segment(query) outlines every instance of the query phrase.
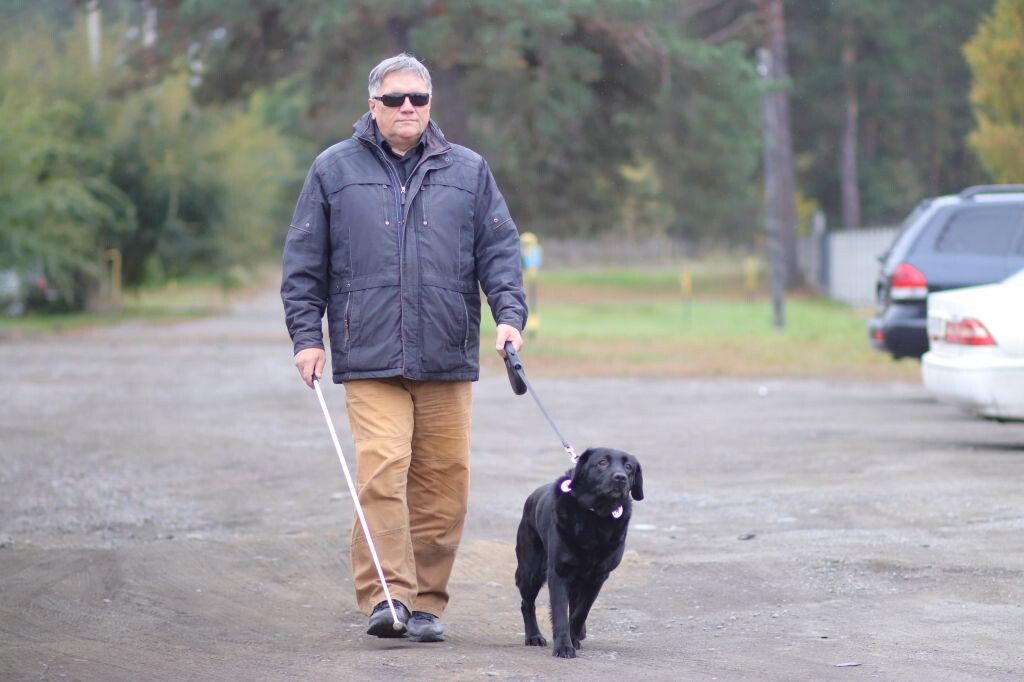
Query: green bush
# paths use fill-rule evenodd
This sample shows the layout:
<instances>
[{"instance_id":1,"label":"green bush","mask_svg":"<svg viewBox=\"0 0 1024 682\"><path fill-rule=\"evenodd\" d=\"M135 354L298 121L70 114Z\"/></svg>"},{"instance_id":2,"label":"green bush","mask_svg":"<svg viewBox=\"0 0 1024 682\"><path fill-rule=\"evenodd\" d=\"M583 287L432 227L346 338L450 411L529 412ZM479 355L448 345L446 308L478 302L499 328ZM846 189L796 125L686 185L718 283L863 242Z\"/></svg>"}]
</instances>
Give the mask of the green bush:
<instances>
[{"instance_id":1,"label":"green bush","mask_svg":"<svg viewBox=\"0 0 1024 682\"><path fill-rule=\"evenodd\" d=\"M80 309L98 301L110 248L121 251L126 285L139 285L149 271L172 277L195 273L225 273L252 264L268 254L289 207L284 187L295 180L296 170L289 141L266 121L262 94L258 91L246 102L230 107L198 106L186 74L173 74L148 87L134 87L114 54L95 71L90 66L81 25L63 32L39 27L12 29L0 73L0 271L44 277L64 308Z\"/></svg>"}]
</instances>

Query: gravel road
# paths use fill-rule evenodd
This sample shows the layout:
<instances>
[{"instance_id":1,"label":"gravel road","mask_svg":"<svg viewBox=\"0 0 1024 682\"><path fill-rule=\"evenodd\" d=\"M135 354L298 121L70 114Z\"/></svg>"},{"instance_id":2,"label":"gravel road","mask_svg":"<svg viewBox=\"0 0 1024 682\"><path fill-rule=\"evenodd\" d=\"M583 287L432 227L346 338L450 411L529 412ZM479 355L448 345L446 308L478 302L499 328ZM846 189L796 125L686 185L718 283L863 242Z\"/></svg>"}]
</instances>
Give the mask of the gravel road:
<instances>
[{"instance_id":1,"label":"gravel road","mask_svg":"<svg viewBox=\"0 0 1024 682\"><path fill-rule=\"evenodd\" d=\"M624 563L611 577L590 617L587 638L577 660L553 660L549 650L523 647L518 597L513 582L515 529L526 494L568 468L559 443L530 399L513 395L497 362L490 362L475 390L471 513L453 579L446 643L427 644L369 639L351 592L347 544L352 505L315 397L294 373L277 297L270 292L238 305L230 315L173 325L131 325L0 343L0 680L566 680L863 680L1020 680L1024 673L1024 427L973 420L932 401L918 385L799 380L556 379L530 375L548 407L577 448L602 444L632 451L643 463L647 498L636 505ZM326 394L351 463L351 447L342 388L331 385Z\"/></svg>"}]
</instances>

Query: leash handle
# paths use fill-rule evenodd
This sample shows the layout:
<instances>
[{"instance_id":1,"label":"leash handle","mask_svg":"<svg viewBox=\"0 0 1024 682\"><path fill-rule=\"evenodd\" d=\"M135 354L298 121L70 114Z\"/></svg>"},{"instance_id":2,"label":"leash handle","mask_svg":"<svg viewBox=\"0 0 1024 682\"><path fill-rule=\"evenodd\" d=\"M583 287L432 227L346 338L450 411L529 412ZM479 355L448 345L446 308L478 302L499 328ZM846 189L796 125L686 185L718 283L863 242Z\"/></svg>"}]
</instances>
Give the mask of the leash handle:
<instances>
[{"instance_id":1,"label":"leash handle","mask_svg":"<svg viewBox=\"0 0 1024 682\"><path fill-rule=\"evenodd\" d=\"M528 388L520 359L511 341L507 341L504 348L506 354L504 360L506 367L507 373L513 392L517 395L524 395L528 390Z\"/></svg>"},{"instance_id":2,"label":"leash handle","mask_svg":"<svg viewBox=\"0 0 1024 682\"><path fill-rule=\"evenodd\" d=\"M563 436L558 427L543 405L528 379L518 354L515 350L511 341L507 341L504 348L506 353L505 362L511 384L514 392L519 395L529 392L534 399L538 407L555 432L571 462L575 465L579 458L574 449Z\"/></svg>"}]
</instances>

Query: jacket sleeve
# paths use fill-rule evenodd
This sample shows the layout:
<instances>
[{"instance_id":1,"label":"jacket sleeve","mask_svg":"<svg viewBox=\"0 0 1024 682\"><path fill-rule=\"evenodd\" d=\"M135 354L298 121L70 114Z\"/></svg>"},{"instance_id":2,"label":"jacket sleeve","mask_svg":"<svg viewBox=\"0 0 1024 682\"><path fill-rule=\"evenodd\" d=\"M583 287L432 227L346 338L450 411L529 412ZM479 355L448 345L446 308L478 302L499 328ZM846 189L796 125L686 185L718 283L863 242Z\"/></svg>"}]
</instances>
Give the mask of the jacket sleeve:
<instances>
[{"instance_id":1,"label":"jacket sleeve","mask_svg":"<svg viewBox=\"0 0 1024 682\"><path fill-rule=\"evenodd\" d=\"M329 208L315 162L307 176L295 208L283 250L281 293L287 328L293 343L293 353L309 348L323 348L322 318L328 301L330 244L329 235Z\"/></svg>"},{"instance_id":2,"label":"jacket sleeve","mask_svg":"<svg viewBox=\"0 0 1024 682\"><path fill-rule=\"evenodd\" d=\"M497 324L508 324L520 330L524 329L528 313L523 286L521 256L518 232L486 161L482 160L478 180L477 196L474 219L475 231L475 242L474 246L477 276Z\"/></svg>"}]
</instances>

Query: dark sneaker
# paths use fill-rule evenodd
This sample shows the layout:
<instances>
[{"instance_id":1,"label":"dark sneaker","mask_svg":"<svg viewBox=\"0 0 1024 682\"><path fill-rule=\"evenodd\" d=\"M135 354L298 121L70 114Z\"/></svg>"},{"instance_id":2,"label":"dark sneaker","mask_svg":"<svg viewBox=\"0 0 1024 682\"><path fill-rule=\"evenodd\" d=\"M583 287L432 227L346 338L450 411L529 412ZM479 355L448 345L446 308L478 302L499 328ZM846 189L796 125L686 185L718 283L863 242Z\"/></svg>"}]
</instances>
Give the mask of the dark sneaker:
<instances>
[{"instance_id":1,"label":"dark sneaker","mask_svg":"<svg viewBox=\"0 0 1024 682\"><path fill-rule=\"evenodd\" d=\"M443 633L443 628L437 620L436 616L430 613L419 611L413 611L407 623L408 638L414 641L421 642L439 642L444 640Z\"/></svg>"},{"instance_id":2,"label":"dark sneaker","mask_svg":"<svg viewBox=\"0 0 1024 682\"><path fill-rule=\"evenodd\" d=\"M407 607L399 601L395 600L394 605L399 622L403 626L397 631L387 601L382 601L375 606L369 618L368 634L383 638L400 638L406 636L406 627L410 617Z\"/></svg>"}]
</instances>

